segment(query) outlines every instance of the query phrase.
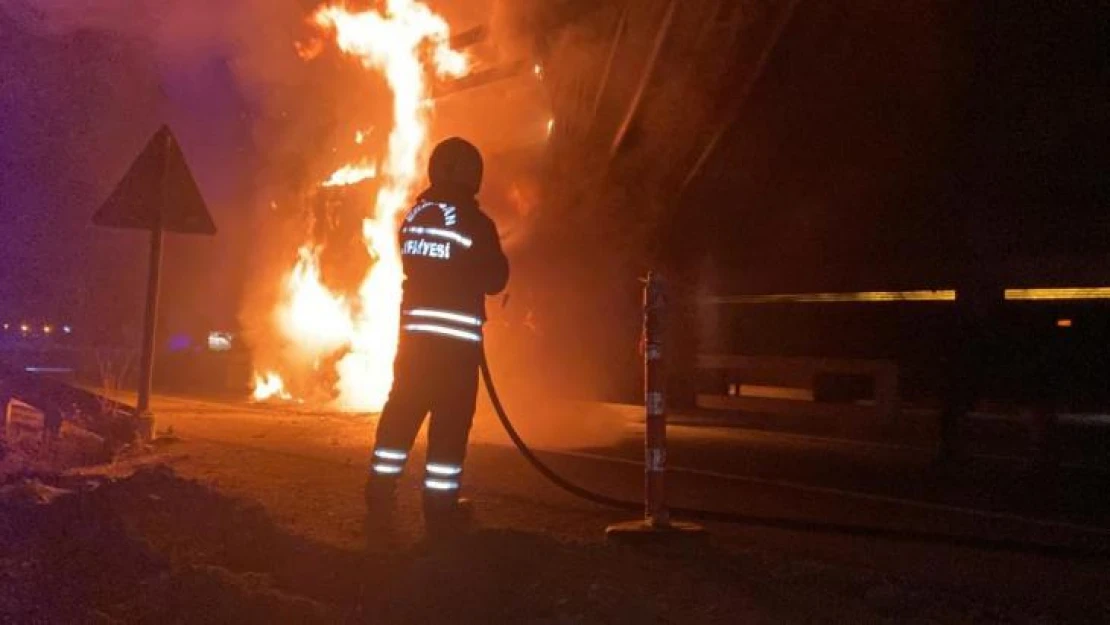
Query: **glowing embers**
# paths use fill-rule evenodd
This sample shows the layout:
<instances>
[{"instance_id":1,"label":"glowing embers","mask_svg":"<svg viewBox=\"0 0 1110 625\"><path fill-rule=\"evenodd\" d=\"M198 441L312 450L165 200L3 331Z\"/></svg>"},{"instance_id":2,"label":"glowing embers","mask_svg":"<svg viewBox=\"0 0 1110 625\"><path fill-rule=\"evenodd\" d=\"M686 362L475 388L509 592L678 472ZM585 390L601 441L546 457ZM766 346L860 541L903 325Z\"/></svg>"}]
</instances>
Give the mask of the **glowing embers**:
<instances>
[{"instance_id":1,"label":"glowing embers","mask_svg":"<svg viewBox=\"0 0 1110 625\"><path fill-rule=\"evenodd\" d=\"M284 382L281 376L273 371L262 375L256 375L253 385L252 399L259 402L276 399L283 400L291 400L292 397L285 388Z\"/></svg>"}]
</instances>

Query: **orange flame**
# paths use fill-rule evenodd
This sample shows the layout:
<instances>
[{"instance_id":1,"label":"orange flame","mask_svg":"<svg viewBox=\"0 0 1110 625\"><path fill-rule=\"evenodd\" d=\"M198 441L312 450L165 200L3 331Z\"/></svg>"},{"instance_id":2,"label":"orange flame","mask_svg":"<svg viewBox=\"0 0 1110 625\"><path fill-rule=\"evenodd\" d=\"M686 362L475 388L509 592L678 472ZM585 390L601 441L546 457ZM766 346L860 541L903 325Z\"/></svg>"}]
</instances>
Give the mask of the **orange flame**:
<instances>
[{"instance_id":1,"label":"orange flame","mask_svg":"<svg viewBox=\"0 0 1110 625\"><path fill-rule=\"evenodd\" d=\"M255 401L265 401L276 398L283 400L288 400L292 399L291 395L286 391L284 383L280 375L274 372L269 372L262 375L255 375L252 397Z\"/></svg>"},{"instance_id":2,"label":"orange flame","mask_svg":"<svg viewBox=\"0 0 1110 625\"><path fill-rule=\"evenodd\" d=\"M377 175L377 169L374 165L363 162L359 162L361 163L344 165L333 173L329 179L322 184L323 187L331 187L352 185L373 178Z\"/></svg>"},{"instance_id":3,"label":"orange flame","mask_svg":"<svg viewBox=\"0 0 1110 625\"><path fill-rule=\"evenodd\" d=\"M323 353L339 349L350 340L353 330L349 307L342 297L333 295L322 282L319 266L319 249L302 246L298 252L299 260L286 280L287 301L278 309L278 321L285 336L293 338L302 349L317 353Z\"/></svg>"},{"instance_id":4,"label":"orange flame","mask_svg":"<svg viewBox=\"0 0 1110 625\"><path fill-rule=\"evenodd\" d=\"M457 77L468 72L468 58L449 47L450 29L443 19L418 0L387 0L383 11L352 12L341 6L321 6L311 19L322 30L332 33L339 50L358 59L365 69L382 72L393 94L393 126L389 133L386 150L375 167L366 161L342 167L320 186L343 186L377 176L380 183L372 216L363 220L362 235L373 262L353 302L328 290L321 278L318 248L309 243L301 247L295 267L287 279L285 297L276 311L279 330L303 358L317 362L328 354L342 353L335 365L338 378L335 389L340 407L362 411L378 411L383 406L392 383L392 364L396 352L403 276L395 229L421 178L429 141L428 131L433 105L429 99L428 74ZM256 382L256 393L262 386L262 378ZM360 132L355 141L362 144Z\"/></svg>"}]
</instances>

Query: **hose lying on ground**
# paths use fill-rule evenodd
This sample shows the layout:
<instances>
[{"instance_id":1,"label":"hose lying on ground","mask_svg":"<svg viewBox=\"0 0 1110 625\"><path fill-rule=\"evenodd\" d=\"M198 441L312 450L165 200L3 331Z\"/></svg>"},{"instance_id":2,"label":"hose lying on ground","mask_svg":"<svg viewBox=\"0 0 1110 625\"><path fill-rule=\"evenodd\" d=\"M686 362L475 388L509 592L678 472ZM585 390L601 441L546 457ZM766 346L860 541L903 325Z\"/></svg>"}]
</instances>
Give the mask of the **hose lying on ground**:
<instances>
[{"instance_id":1,"label":"hose lying on ground","mask_svg":"<svg viewBox=\"0 0 1110 625\"><path fill-rule=\"evenodd\" d=\"M995 539L930 532L760 516L692 508L671 507L670 511L676 516L691 520L740 524L793 531L818 532L851 536L929 543L997 551L1007 551L1075 558L1106 558L1110 553L1105 544L1094 544L1087 548L1075 546L1034 543L1008 539ZM561 476L539 459L521 437L508 417L492 379L487 360L483 349L480 365L481 374L496 415L517 449L534 468L557 487L577 497L603 506L630 511L643 511L643 502L625 500L598 493L573 483Z\"/></svg>"}]
</instances>

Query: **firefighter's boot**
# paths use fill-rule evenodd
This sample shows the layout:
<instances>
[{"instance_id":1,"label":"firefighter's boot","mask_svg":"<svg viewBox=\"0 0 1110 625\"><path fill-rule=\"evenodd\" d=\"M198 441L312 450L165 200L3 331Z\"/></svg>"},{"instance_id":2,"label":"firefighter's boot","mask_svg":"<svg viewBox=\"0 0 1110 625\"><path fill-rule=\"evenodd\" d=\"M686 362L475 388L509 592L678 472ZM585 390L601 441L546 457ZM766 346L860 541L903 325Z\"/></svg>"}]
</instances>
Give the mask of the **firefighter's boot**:
<instances>
[{"instance_id":1,"label":"firefighter's boot","mask_svg":"<svg viewBox=\"0 0 1110 625\"><path fill-rule=\"evenodd\" d=\"M364 495L367 508L367 515L365 525L367 548L372 551L389 550L398 542L399 534L396 527L397 507L397 480L393 478L385 478L371 474L365 485Z\"/></svg>"},{"instance_id":2,"label":"firefighter's boot","mask_svg":"<svg viewBox=\"0 0 1110 625\"><path fill-rule=\"evenodd\" d=\"M433 542L439 542L456 538L464 535L470 530L473 521L471 501L464 499L459 499L455 493L444 493L426 490L423 499L423 508L426 536Z\"/></svg>"}]
</instances>

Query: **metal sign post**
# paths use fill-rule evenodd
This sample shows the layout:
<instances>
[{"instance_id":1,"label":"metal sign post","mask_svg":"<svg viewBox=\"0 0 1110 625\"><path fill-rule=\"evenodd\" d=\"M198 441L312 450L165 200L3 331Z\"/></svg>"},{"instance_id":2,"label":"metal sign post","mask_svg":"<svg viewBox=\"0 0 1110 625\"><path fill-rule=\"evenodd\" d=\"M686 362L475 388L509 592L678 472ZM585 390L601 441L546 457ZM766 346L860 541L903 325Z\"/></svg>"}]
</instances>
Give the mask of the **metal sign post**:
<instances>
[{"instance_id":1,"label":"metal sign post","mask_svg":"<svg viewBox=\"0 0 1110 625\"><path fill-rule=\"evenodd\" d=\"M93 223L97 226L146 230L150 233L149 264L142 341L141 364L138 383L138 398L139 432L146 441L154 436L154 420L150 405L156 341L157 317L164 232L215 235L216 228L177 142L169 128L164 125L148 143L109 197L93 217Z\"/></svg>"},{"instance_id":2,"label":"metal sign post","mask_svg":"<svg viewBox=\"0 0 1110 625\"><path fill-rule=\"evenodd\" d=\"M137 411L141 420L141 432L144 438L148 440L153 437L153 415L150 409L150 399L153 377L153 367L155 352L155 342L161 271L164 233L162 228L159 224L150 234L150 244L147 288L143 330L137 405Z\"/></svg>"}]
</instances>

